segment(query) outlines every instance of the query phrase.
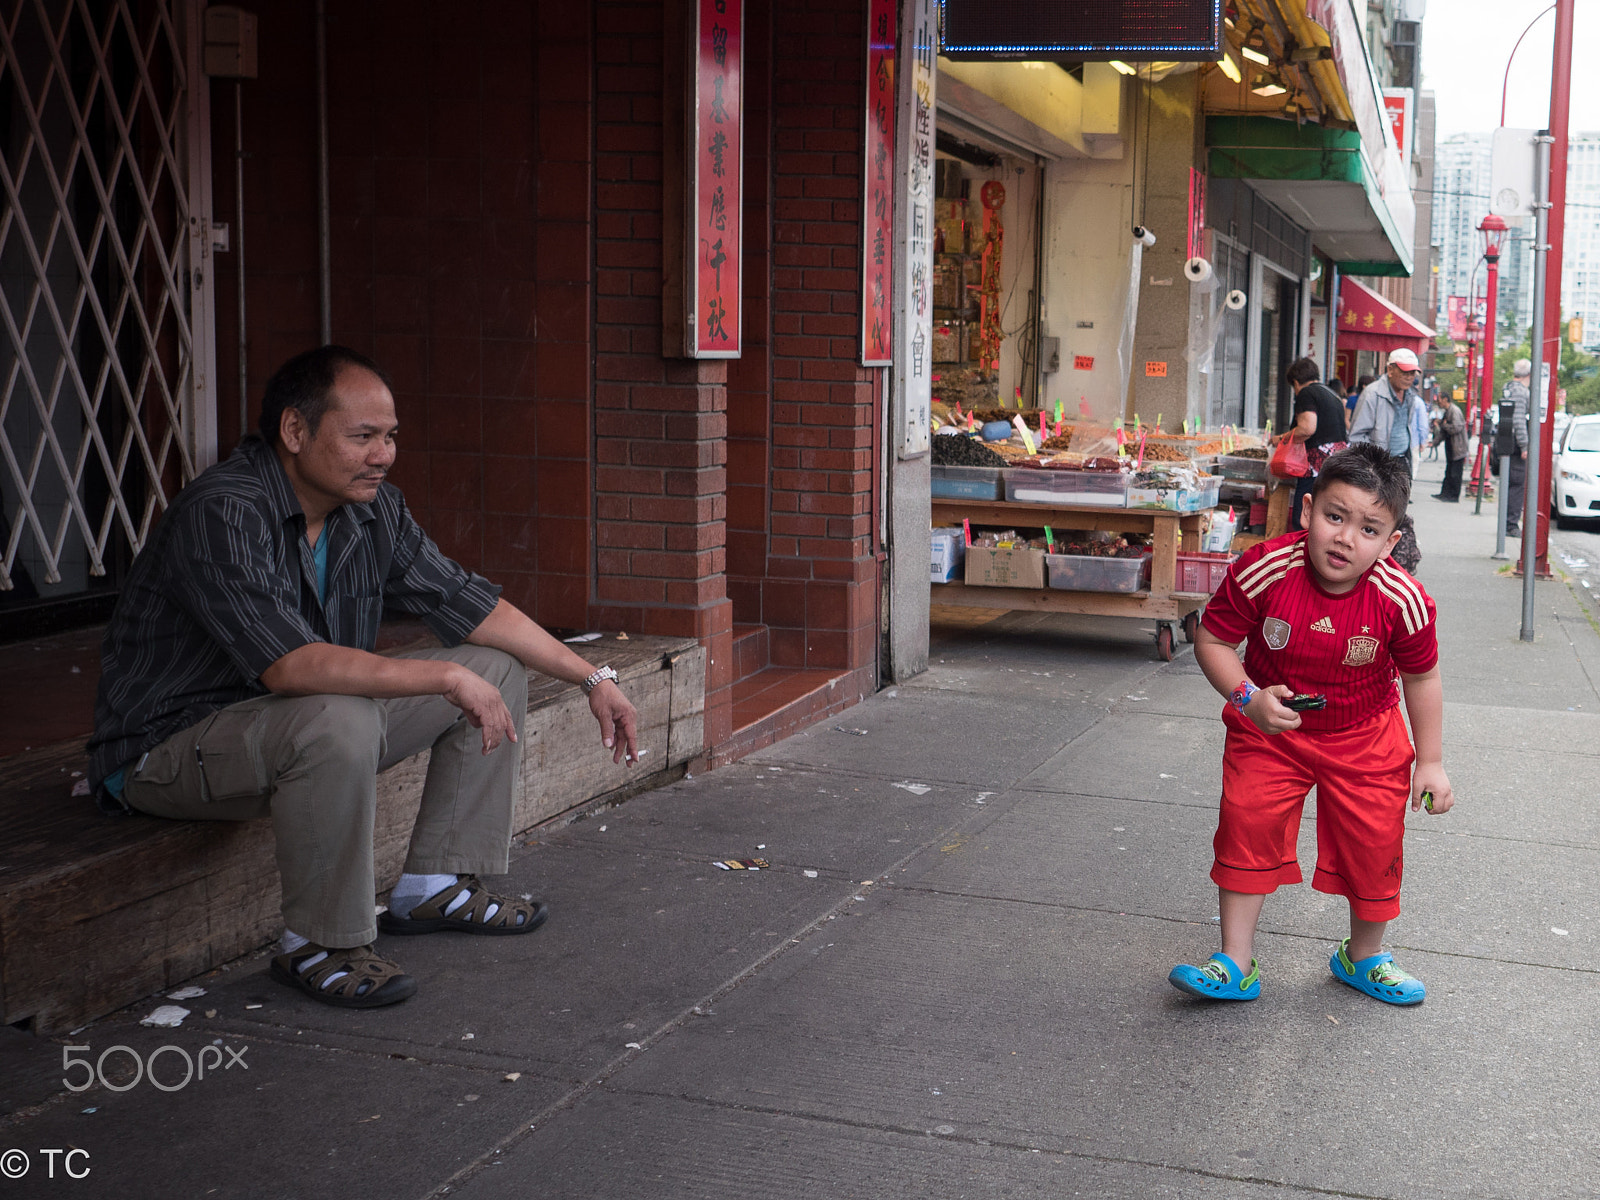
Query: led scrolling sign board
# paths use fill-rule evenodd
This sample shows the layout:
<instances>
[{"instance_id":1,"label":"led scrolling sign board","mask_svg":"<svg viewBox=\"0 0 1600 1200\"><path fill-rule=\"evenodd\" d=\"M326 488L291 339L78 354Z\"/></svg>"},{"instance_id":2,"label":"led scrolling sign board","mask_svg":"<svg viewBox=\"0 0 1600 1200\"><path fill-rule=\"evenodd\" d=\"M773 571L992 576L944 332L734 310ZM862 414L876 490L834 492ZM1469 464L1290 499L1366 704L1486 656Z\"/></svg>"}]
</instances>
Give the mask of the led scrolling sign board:
<instances>
[{"instance_id":1,"label":"led scrolling sign board","mask_svg":"<svg viewBox=\"0 0 1600 1200\"><path fill-rule=\"evenodd\" d=\"M941 54L956 60L1053 60L1067 62L1125 60L1182 62L1218 60L1222 50L1222 0L941 0Z\"/></svg>"}]
</instances>

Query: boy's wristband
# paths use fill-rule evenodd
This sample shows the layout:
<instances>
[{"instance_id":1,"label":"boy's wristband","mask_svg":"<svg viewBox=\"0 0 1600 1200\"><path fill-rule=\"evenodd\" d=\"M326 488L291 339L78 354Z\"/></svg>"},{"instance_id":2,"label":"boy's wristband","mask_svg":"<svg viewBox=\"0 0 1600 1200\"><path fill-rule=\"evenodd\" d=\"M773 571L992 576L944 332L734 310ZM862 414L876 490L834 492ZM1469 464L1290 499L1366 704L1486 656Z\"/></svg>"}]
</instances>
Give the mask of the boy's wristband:
<instances>
[{"instance_id":1,"label":"boy's wristband","mask_svg":"<svg viewBox=\"0 0 1600 1200\"><path fill-rule=\"evenodd\" d=\"M1260 690L1248 680L1244 680L1235 688L1230 697L1230 703L1242 714L1253 697Z\"/></svg>"}]
</instances>

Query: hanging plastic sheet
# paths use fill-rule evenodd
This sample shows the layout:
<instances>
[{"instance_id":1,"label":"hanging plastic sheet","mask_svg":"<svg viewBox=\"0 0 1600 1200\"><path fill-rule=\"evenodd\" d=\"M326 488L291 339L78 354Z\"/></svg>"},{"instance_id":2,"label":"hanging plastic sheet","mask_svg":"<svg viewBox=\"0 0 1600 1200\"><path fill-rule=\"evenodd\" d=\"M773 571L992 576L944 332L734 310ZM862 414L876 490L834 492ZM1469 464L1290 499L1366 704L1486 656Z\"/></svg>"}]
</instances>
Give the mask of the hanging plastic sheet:
<instances>
[{"instance_id":1,"label":"hanging plastic sheet","mask_svg":"<svg viewBox=\"0 0 1600 1200\"><path fill-rule=\"evenodd\" d=\"M1155 235L1142 226L1133 226L1133 244L1130 256L1130 273L1125 299L1124 315L1117 350L1118 375L1120 386L1116 401L1116 412L1121 413L1127 405L1132 368L1132 356L1137 320L1142 270L1142 257L1144 249L1155 244Z\"/></svg>"}]
</instances>

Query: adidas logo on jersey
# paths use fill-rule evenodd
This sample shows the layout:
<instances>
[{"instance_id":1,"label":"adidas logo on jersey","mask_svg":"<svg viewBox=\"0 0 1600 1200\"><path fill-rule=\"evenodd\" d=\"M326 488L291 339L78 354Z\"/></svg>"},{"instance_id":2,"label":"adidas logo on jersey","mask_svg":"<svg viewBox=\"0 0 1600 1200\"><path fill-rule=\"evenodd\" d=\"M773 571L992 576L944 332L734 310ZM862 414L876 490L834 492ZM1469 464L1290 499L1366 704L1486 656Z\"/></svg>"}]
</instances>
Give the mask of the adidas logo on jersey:
<instances>
[{"instance_id":1,"label":"adidas logo on jersey","mask_svg":"<svg viewBox=\"0 0 1600 1200\"><path fill-rule=\"evenodd\" d=\"M1329 616L1324 616L1310 626L1311 630L1331 634L1336 632Z\"/></svg>"}]
</instances>

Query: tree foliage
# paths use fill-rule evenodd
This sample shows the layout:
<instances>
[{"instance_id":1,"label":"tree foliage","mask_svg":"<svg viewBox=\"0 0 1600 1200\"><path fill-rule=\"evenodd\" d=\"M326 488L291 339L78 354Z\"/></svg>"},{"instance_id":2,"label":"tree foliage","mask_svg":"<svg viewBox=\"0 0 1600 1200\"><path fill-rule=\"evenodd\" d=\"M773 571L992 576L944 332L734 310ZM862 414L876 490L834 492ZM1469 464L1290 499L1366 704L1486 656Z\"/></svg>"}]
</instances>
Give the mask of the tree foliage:
<instances>
[{"instance_id":1,"label":"tree foliage","mask_svg":"<svg viewBox=\"0 0 1600 1200\"><path fill-rule=\"evenodd\" d=\"M1567 390L1567 410L1575 414L1600 412L1600 358L1584 352L1563 338L1556 386ZM1511 379L1514 362L1521 358L1531 359L1531 326L1518 344L1505 348L1496 355L1491 397L1497 400L1505 383ZM1440 387L1448 395L1453 387L1464 386L1465 369L1452 367L1435 371ZM1437 361L1441 364L1454 362L1453 344L1446 335L1435 340L1439 353ZM1481 362L1478 377L1467 388L1468 398L1475 402L1481 397ZM1564 321L1558 328L1565 329Z\"/></svg>"}]
</instances>

